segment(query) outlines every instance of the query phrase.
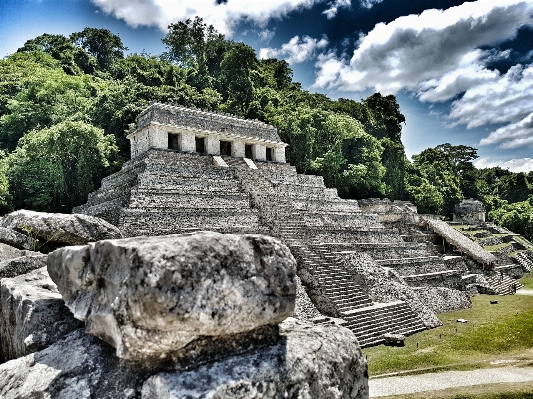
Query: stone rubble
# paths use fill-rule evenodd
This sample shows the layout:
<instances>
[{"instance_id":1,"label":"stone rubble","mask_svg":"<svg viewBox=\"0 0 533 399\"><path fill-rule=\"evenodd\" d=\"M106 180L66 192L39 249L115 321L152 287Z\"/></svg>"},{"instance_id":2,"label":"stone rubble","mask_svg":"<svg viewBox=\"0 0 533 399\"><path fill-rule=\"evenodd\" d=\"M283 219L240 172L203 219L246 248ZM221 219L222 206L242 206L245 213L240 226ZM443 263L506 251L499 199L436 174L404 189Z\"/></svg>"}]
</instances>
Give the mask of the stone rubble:
<instances>
[{"instance_id":1,"label":"stone rubble","mask_svg":"<svg viewBox=\"0 0 533 399\"><path fill-rule=\"evenodd\" d=\"M295 306L295 261L286 246L274 238L256 235L225 235L209 231L189 234L99 241L83 246L64 247L48 254L48 266L19 276L0 280L0 342L2 356L0 363L0 397L7 399L38 397L45 398L196 398L226 397L247 399L289 397L301 399L310 398L367 399L368 395L367 364L356 338L350 330L336 325L315 325L289 317ZM84 314L87 321L85 332L82 323L75 319L66 306L48 272L53 276L67 303L77 317ZM176 333L179 337L177 346L169 337Z\"/></svg>"},{"instance_id":2,"label":"stone rubble","mask_svg":"<svg viewBox=\"0 0 533 399\"><path fill-rule=\"evenodd\" d=\"M27 355L34 352L44 349L75 329L82 327L82 323L75 319L65 305L55 285L49 277L45 267L43 267L25 274L11 278L4 278L0 280L0 363Z\"/></svg>"}]
</instances>

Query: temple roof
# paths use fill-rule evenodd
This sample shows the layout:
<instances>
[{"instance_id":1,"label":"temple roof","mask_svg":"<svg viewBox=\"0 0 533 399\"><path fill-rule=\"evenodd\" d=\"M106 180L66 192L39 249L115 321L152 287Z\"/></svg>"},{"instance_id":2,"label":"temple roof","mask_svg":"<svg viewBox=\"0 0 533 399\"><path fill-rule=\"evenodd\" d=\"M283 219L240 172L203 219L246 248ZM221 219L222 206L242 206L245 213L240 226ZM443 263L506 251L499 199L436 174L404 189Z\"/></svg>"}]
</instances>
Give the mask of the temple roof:
<instances>
[{"instance_id":1,"label":"temple roof","mask_svg":"<svg viewBox=\"0 0 533 399\"><path fill-rule=\"evenodd\" d=\"M222 133L227 136L246 137L273 142L282 143L276 128L263 122L243 119L234 115L218 113L168 104L153 102L137 116L137 131L151 123L207 132Z\"/></svg>"}]
</instances>

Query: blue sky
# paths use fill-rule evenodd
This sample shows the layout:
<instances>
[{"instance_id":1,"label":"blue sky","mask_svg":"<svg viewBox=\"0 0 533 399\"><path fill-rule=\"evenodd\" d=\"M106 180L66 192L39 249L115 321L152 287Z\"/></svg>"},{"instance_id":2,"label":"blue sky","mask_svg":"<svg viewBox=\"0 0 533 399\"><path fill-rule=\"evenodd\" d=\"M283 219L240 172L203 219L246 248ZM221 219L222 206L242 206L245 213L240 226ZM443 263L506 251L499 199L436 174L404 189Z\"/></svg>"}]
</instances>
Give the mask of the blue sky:
<instances>
[{"instance_id":1,"label":"blue sky","mask_svg":"<svg viewBox=\"0 0 533 399\"><path fill-rule=\"evenodd\" d=\"M533 0L481 0L468 2L447 0L228 0L218 5L212 0L0 0L0 58L13 53L27 40L44 33L69 35L86 27L106 28L119 35L131 52L161 53L165 49L161 40L169 23L198 15L233 40L248 43L261 56L288 60L294 71L294 79L309 91L324 93L333 98L345 97L360 100L379 90L382 94L395 94L407 121L401 136L409 155L445 142L476 147L480 156L477 166L500 166L515 171L533 171Z\"/></svg>"}]
</instances>

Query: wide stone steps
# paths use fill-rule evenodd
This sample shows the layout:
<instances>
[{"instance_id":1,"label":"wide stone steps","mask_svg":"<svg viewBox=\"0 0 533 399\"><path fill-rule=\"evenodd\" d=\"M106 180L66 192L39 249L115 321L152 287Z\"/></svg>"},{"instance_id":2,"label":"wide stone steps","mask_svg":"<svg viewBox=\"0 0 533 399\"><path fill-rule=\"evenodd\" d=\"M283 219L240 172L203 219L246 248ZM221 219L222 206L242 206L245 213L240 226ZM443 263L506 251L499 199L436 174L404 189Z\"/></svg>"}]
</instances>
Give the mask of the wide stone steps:
<instances>
[{"instance_id":1,"label":"wide stone steps","mask_svg":"<svg viewBox=\"0 0 533 399\"><path fill-rule=\"evenodd\" d=\"M383 335L389 333L408 335L427 329L423 323L404 301L400 301L389 303L377 304L345 313L342 317L347 322L344 326L353 331L362 347L366 347L376 345L383 343Z\"/></svg>"},{"instance_id":2,"label":"wide stone steps","mask_svg":"<svg viewBox=\"0 0 533 399\"><path fill-rule=\"evenodd\" d=\"M510 295L515 293L515 289L518 290L524 286L521 283L515 279L505 274L501 275L501 274L497 272L492 275L487 277L486 278L491 287L497 292L502 295ZM515 288L513 290L513 285Z\"/></svg>"}]
</instances>

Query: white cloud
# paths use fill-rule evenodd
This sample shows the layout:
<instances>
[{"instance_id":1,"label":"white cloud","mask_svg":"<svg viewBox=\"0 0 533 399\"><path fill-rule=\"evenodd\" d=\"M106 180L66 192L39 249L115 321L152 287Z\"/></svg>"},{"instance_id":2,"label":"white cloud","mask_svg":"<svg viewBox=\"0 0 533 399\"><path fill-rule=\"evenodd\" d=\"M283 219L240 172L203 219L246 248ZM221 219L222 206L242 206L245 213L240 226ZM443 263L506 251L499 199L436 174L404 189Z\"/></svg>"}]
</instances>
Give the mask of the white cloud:
<instances>
[{"instance_id":1,"label":"white cloud","mask_svg":"<svg viewBox=\"0 0 533 399\"><path fill-rule=\"evenodd\" d=\"M316 87L358 92L371 88L384 94L393 94L403 89L414 92L421 101L429 102L454 101L449 117L457 124L464 124L469 128L492 124L517 124L530 113L533 100L533 67L529 65L516 65L503 75L496 70L488 69L489 63L509 57L510 51L498 52L487 48L515 37L519 28L533 25L533 0L502 0L496 1L480 0L444 10L429 9L418 15L403 16L387 24L379 23L367 35L361 35L351 59L331 53L319 55L316 65L318 70L314 85ZM501 147L512 148L529 144L530 134L521 133L525 137L517 137L511 140L501 139ZM513 129L504 128L497 133L502 137Z\"/></svg>"},{"instance_id":2,"label":"white cloud","mask_svg":"<svg viewBox=\"0 0 533 399\"><path fill-rule=\"evenodd\" d=\"M326 15L328 19L330 19L334 18L337 14L340 8L351 8L351 0L333 0L328 4L329 8L322 13Z\"/></svg>"},{"instance_id":3,"label":"white cloud","mask_svg":"<svg viewBox=\"0 0 533 399\"><path fill-rule=\"evenodd\" d=\"M490 133L488 137L482 139L479 144L482 145L487 145L501 143L501 148L516 148L533 144L533 111L530 114L518 122L506 125Z\"/></svg>"},{"instance_id":4,"label":"white cloud","mask_svg":"<svg viewBox=\"0 0 533 399\"><path fill-rule=\"evenodd\" d=\"M231 0L217 6L214 0L90 0L106 13L124 20L130 25L135 27L140 25L155 26L165 32L170 23L196 16L202 17L207 24L211 24L221 33L231 36L234 24L242 19L248 19L260 26L264 26L270 18L279 18L294 10L310 7L314 4L324 0L270 0L266 1L248 0Z\"/></svg>"},{"instance_id":5,"label":"white cloud","mask_svg":"<svg viewBox=\"0 0 533 399\"><path fill-rule=\"evenodd\" d=\"M270 29L265 29L260 32L259 33L259 37L260 41L268 43L274 37L275 33L275 29L269 30Z\"/></svg>"},{"instance_id":6,"label":"white cloud","mask_svg":"<svg viewBox=\"0 0 533 399\"><path fill-rule=\"evenodd\" d=\"M504 169L508 169L513 172L526 172L533 171L533 158L520 158L508 160L507 161L501 160L494 160L488 157L482 157L477 159L474 163L475 167L479 169L486 168L496 167L500 167Z\"/></svg>"},{"instance_id":7,"label":"white cloud","mask_svg":"<svg viewBox=\"0 0 533 399\"><path fill-rule=\"evenodd\" d=\"M294 36L289 42L282 45L280 49L268 48L260 48L260 58L282 58L291 64L304 62L315 55L317 50L321 50L326 48L328 44L326 36L319 40L307 36L303 36L301 40L299 36Z\"/></svg>"}]
</instances>

